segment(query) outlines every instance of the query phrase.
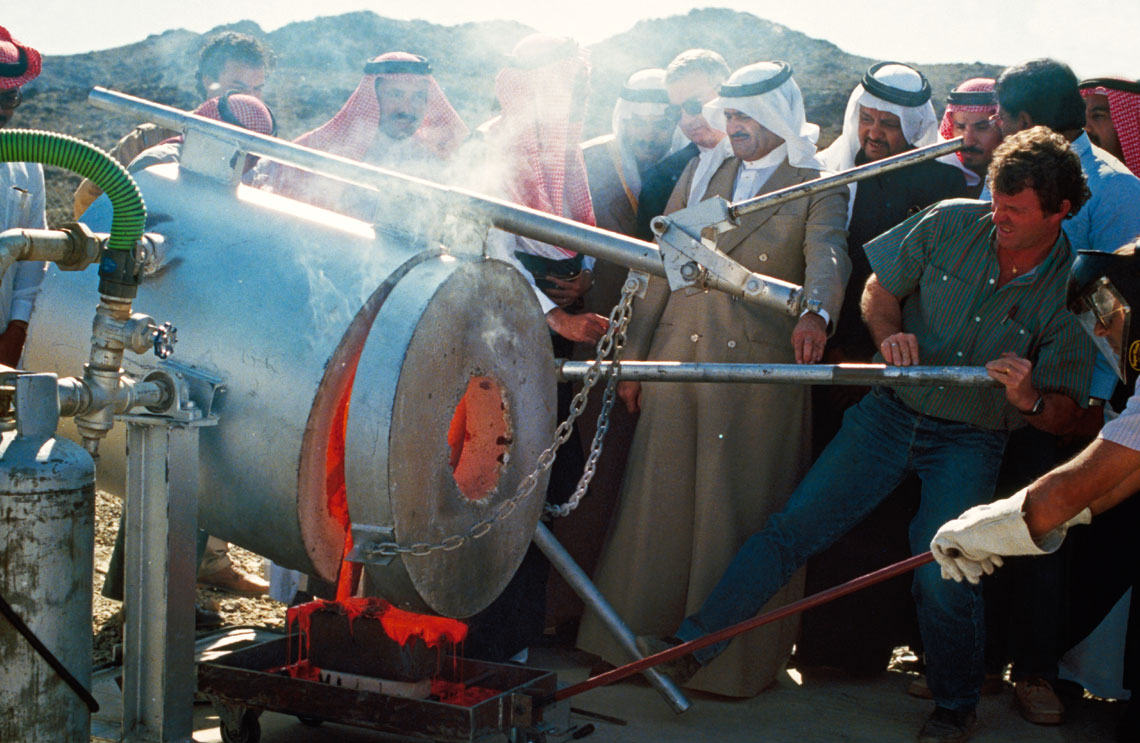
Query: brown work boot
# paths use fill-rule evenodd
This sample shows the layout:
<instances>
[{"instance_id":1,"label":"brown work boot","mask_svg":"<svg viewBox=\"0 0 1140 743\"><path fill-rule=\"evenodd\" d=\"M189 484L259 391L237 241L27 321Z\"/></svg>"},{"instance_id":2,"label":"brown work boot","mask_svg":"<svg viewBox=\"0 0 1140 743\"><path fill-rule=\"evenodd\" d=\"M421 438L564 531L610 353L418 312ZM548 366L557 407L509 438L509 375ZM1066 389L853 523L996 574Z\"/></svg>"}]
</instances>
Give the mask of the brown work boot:
<instances>
[{"instance_id":1,"label":"brown work boot","mask_svg":"<svg viewBox=\"0 0 1140 743\"><path fill-rule=\"evenodd\" d=\"M267 594L269 586L268 582L260 576L243 572L237 569L232 563L215 572L198 578L198 584L240 596L247 597L255 597Z\"/></svg>"},{"instance_id":2,"label":"brown work boot","mask_svg":"<svg viewBox=\"0 0 1140 743\"><path fill-rule=\"evenodd\" d=\"M1043 678L1032 676L1014 682L1014 700L1015 706L1025 720L1040 725L1053 725L1062 724L1064 717L1064 706L1054 691L1050 682Z\"/></svg>"},{"instance_id":3,"label":"brown work boot","mask_svg":"<svg viewBox=\"0 0 1140 743\"><path fill-rule=\"evenodd\" d=\"M963 743L968 739L976 721L976 715L974 709L960 710L952 710L941 707L936 707L920 731L917 739L918 743Z\"/></svg>"},{"instance_id":4,"label":"brown work boot","mask_svg":"<svg viewBox=\"0 0 1140 743\"><path fill-rule=\"evenodd\" d=\"M654 666L670 678L679 686L684 686L702 667L699 661L690 653ZM661 637L645 635L635 637L635 644L643 656L655 655L678 645L683 642L676 637Z\"/></svg>"}]
</instances>

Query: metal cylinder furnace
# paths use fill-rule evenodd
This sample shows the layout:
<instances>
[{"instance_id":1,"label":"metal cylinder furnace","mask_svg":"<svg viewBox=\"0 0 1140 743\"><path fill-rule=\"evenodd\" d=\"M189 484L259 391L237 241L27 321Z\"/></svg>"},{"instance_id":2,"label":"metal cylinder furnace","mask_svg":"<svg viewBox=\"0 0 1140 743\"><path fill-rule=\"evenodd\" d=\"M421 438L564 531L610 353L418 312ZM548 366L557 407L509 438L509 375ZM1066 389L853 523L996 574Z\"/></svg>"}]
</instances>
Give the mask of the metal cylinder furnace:
<instances>
[{"instance_id":1,"label":"metal cylinder furnace","mask_svg":"<svg viewBox=\"0 0 1140 743\"><path fill-rule=\"evenodd\" d=\"M390 232L245 186L229 186L165 164L135 174L149 211L148 229L165 236L165 252L143 277L137 302L157 316L177 318L179 340L174 361L225 385L212 406L220 425L202 432L200 452L200 526L288 567L336 580L350 527L370 529L401 544L432 543L467 532L510 500L551 440L555 422L554 373L548 330L530 287L514 268L478 255L464 255L407 233ZM482 538L424 555L401 554L386 565L368 564L369 576L385 598L411 610L461 617L476 613L500 593L524 555L541 511L545 478ZM93 276L49 269L30 324L25 366L38 370L75 374L90 347L88 318L97 299ZM124 453L120 426L100 450L99 487L122 494ZM110 217L105 203L97 202L83 219L95 230L105 230ZM123 365L132 375L146 375L154 359L128 358Z\"/></svg>"}]
</instances>

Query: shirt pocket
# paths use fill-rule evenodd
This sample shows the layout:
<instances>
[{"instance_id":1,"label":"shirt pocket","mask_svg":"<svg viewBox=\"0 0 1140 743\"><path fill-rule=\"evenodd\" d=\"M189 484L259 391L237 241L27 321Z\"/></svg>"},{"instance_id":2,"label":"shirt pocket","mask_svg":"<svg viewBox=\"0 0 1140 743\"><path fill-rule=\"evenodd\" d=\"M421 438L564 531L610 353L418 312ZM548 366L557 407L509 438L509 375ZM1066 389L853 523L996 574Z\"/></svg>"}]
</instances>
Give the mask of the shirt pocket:
<instances>
[{"instance_id":1,"label":"shirt pocket","mask_svg":"<svg viewBox=\"0 0 1140 743\"><path fill-rule=\"evenodd\" d=\"M921 302L926 321L927 329L945 337L953 335L961 323L974 320L973 312L976 293L979 289L977 280L969 281L938 265L931 262L923 273L920 282L920 292Z\"/></svg>"},{"instance_id":2,"label":"shirt pocket","mask_svg":"<svg viewBox=\"0 0 1140 743\"><path fill-rule=\"evenodd\" d=\"M995 330L986 336L983 350L987 355L981 362L997 359L1004 353L1011 352L1022 358L1028 358L1036 364L1036 359L1032 359L1030 355L1035 356L1038 349L1036 329L1008 316L1000 322Z\"/></svg>"}]
</instances>

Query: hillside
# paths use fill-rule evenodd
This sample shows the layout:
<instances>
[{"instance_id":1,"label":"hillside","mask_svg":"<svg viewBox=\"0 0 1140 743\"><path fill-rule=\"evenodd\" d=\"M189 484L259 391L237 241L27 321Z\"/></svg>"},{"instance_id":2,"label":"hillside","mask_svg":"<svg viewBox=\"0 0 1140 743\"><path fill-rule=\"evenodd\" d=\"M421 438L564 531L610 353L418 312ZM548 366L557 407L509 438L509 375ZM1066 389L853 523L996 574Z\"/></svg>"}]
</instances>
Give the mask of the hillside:
<instances>
[{"instance_id":1,"label":"hillside","mask_svg":"<svg viewBox=\"0 0 1140 743\"><path fill-rule=\"evenodd\" d=\"M389 20L367 11L290 24L268 34L249 21L217 28L203 35L183 30L170 30L128 46L77 55L45 57L43 75L25 88L26 100L13 125L62 131L108 147L137 122L97 110L86 103L87 92L96 84L185 109L196 106L193 76L197 51L204 37L227 28L259 36L277 53L278 61L266 89L266 100L274 110L282 137L293 138L330 118L356 86L364 60L388 50L401 49L429 56L440 84L460 114L473 128L492 114L494 77L514 43L531 30L521 24L505 21L443 26L426 22ZM837 136L847 96L873 60L847 53L832 44L745 13L719 9L702 9L680 16L641 21L632 28L591 47L593 74L586 138L607 132L613 103L626 76L638 68L663 66L685 48L704 47L719 50L733 68L762 59L784 59L792 64L804 94L808 118L823 127L822 145ZM922 65L934 89L937 109L952 86L969 77L997 74L999 66L976 64ZM70 216L70 195L78 181L72 174L49 172L49 222L56 224Z\"/></svg>"}]
</instances>

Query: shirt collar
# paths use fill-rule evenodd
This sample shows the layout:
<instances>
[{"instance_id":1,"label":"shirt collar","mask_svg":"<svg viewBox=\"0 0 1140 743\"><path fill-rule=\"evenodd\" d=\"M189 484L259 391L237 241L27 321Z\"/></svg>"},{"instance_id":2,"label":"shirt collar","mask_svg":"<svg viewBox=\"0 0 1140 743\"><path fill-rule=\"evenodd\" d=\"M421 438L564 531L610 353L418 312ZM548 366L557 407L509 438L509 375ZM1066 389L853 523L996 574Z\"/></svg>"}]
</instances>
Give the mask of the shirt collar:
<instances>
[{"instance_id":1,"label":"shirt collar","mask_svg":"<svg viewBox=\"0 0 1140 743\"><path fill-rule=\"evenodd\" d=\"M773 150L757 160L751 161L741 161L742 169L747 170L758 170L769 169L778 166L787 156L787 143L780 145Z\"/></svg>"}]
</instances>

